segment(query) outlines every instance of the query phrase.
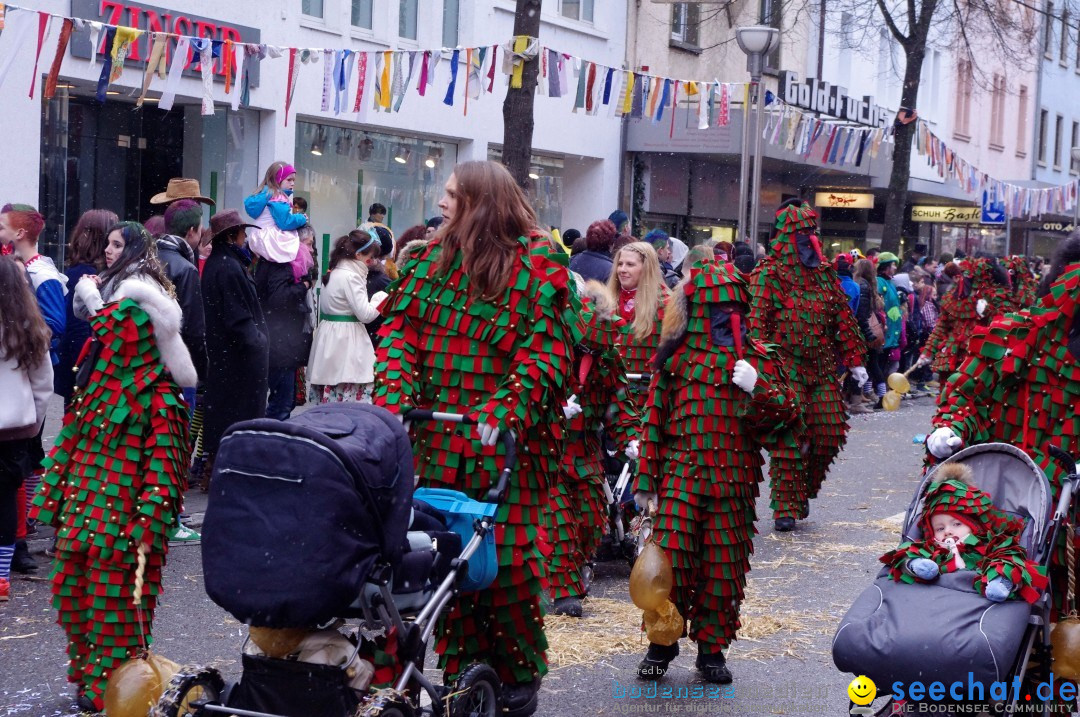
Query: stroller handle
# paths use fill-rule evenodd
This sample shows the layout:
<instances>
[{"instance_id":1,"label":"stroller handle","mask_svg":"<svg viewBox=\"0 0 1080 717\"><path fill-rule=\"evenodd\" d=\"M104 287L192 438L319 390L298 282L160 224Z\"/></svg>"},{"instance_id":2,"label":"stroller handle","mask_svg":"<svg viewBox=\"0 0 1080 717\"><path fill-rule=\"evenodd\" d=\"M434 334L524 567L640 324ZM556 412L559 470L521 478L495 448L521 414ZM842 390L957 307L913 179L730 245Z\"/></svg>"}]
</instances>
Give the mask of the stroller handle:
<instances>
[{"instance_id":1,"label":"stroller handle","mask_svg":"<svg viewBox=\"0 0 1080 717\"><path fill-rule=\"evenodd\" d=\"M1052 445L1048 445L1046 451L1049 455L1066 466L1070 473L1062 482L1058 503L1053 518L1055 522L1064 521L1069 513L1072 495L1075 491L1077 481L1080 480L1078 460L1059 447Z\"/></svg>"},{"instance_id":2,"label":"stroller handle","mask_svg":"<svg viewBox=\"0 0 1080 717\"><path fill-rule=\"evenodd\" d=\"M488 491L485 497L485 502L500 504L505 497L508 487L509 479L517 464L516 440L514 434L510 431L503 431L499 438L505 449L505 460L496 485ZM439 412L426 409L411 409L402 418L407 421L431 421L457 423L468 425L477 425L477 420L465 414Z\"/></svg>"}]
</instances>

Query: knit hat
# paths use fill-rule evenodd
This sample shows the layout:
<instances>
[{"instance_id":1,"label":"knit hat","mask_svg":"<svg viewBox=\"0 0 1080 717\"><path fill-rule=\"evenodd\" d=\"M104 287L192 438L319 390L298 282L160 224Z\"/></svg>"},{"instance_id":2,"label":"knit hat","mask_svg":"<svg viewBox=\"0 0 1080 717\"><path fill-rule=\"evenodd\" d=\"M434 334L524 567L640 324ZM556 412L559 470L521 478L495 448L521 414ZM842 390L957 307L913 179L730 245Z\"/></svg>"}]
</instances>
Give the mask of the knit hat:
<instances>
[{"instance_id":1,"label":"knit hat","mask_svg":"<svg viewBox=\"0 0 1080 717\"><path fill-rule=\"evenodd\" d=\"M937 481L930 485L925 496L922 515L919 521L919 525L925 539L929 539L934 533L930 520L934 514L948 513L956 516L971 528L973 534L982 535L1016 529L1017 534L1024 528L1021 520L1011 517L995 507L989 494L972 485L974 474L969 466L957 463L949 463L940 467L936 473Z\"/></svg>"},{"instance_id":2,"label":"knit hat","mask_svg":"<svg viewBox=\"0 0 1080 717\"><path fill-rule=\"evenodd\" d=\"M890 263L895 263L899 264L899 259L893 252L881 252L878 256L878 268L883 267Z\"/></svg>"}]
</instances>

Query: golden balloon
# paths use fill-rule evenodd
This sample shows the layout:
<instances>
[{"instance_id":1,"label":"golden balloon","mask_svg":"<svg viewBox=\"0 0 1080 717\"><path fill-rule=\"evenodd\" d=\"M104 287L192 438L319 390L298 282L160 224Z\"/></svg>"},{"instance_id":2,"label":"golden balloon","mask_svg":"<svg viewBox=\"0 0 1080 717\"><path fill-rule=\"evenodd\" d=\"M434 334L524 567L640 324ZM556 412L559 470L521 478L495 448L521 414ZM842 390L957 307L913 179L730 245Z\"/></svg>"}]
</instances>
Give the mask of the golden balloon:
<instances>
[{"instance_id":1,"label":"golden balloon","mask_svg":"<svg viewBox=\"0 0 1080 717\"><path fill-rule=\"evenodd\" d=\"M889 375L887 381L889 388L901 394L907 394L910 390L910 382L905 374L897 372Z\"/></svg>"},{"instance_id":2,"label":"golden balloon","mask_svg":"<svg viewBox=\"0 0 1080 717\"><path fill-rule=\"evenodd\" d=\"M150 709L156 705L172 677L180 670L180 665L168 659L152 653L130 659L113 671L108 680L104 697L104 710L108 717L145 717Z\"/></svg>"},{"instance_id":3,"label":"golden balloon","mask_svg":"<svg viewBox=\"0 0 1080 717\"><path fill-rule=\"evenodd\" d=\"M1072 616L1060 619L1051 632L1051 641L1053 661L1053 670L1055 675L1070 680L1080 680L1080 618Z\"/></svg>"},{"instance_id":4,"label":"golden balloon","mask_svg":"<svg viewBox=\"0 0 1080 717\"><path fill-rule=\"evenodd\" d=\"M629 591L633 604L643 610L658 610L668 598L673 582L673 576L671 564L664 552L656 543L650 540L637 558L631 573Z\"/></svg>"}]
</instances>

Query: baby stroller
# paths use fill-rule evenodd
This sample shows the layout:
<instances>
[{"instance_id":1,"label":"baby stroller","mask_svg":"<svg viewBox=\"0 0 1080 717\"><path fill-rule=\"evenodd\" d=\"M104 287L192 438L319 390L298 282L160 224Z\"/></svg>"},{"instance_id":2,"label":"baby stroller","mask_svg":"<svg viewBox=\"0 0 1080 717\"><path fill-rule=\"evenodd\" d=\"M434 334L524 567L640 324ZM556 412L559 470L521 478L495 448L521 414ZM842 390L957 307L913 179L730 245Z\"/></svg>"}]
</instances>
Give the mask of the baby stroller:
<instances>
[{"instance_id":1,"label":"baby stroller","mask_svg":"<svg viewBox=\"0 0 1080 717\"><path fill-rule=\"evenodd\" d=\"M608 503L608 528L598 549L596 558L598 562L625 560L632 567L643 544L641 528L646 518L638 515L634 500L634 480L637 464L615 450L614 442L606 437L603 442L605 449L601 461L604 468L606 483L605 490ZM647 374L627 374L631 392L638 396L640 410L643 406L651 376ZM646 532L650 528L646 522Z\"/></svg>"},{"instance_id":2,"label":"baby stroller","mask_svg":"<svg viewBox=\"0 0 1080 717\"><path fill-rule=\"evenodd\" d=\"M150 713L155 717L234 715L241 717L463 716L492 717L502 714L500 679L491 667L477 662L467 667L454 685L435 685L424 675L424 661L436 622L459 592L485 588L495 579L494 517L516 463L514 437L504 432L505 466L482 504L450 489L415 489L409 437L398 418L380 407L344 403L316 407L286 422L263 419L234 424L222 440L215 465L203 531L203 566L207 594L250 629L242 654L243 673L238 683L227 685L217 669L185 666ZM406 419L472 423L466 416L413 410ZM367 688L373 681L393 684L377 692ZM431 703L421 708L421 690Z\"/></svg>"},{"instance_id":3,"label":"baby stroller","mask_svg":"<svg viewBox=\"0 0 1080 717\"><path fill-rule=\"evenodd\" d=\"M1050 679L1050 623L1052 584L1033 605L1015 598L999 603L990 602L973 588L973 572L964 570L942 574L934 583L908 584L891 580L887 566L858 598L842 620L833 640L833 659L839 670L871 678L881 694L888 694L893 683L943 683L947 692L928 699L938 705L1005 701L1004 713L1013 713L1019 701L1027 710L1038 696L1032 687ZM942 464L963 463L973 470L977 487L989 493L996 508L1025 520L1021 541L1030 559L1047 568L1058 531L1066 524L1071 514L1072 497L1078 477L1074 474L1064 481L1056 508L1051 503L1051 490L1045 474L1023 450L1007 444L993 443L964 448L924 476L907 511L901 540L920 540L919 525L925 494ZM879 716L915 710L921 705L905 705L890 695ZM996 681L1009 685L1004 700L992 698L989 687ZM1052 446L1049 453L1076 470L1070 457ZM959 700L947 690L956 682L961 684ZM971 691L969 683L981 683L981 690Z\"/></svg>"}]
</instances>

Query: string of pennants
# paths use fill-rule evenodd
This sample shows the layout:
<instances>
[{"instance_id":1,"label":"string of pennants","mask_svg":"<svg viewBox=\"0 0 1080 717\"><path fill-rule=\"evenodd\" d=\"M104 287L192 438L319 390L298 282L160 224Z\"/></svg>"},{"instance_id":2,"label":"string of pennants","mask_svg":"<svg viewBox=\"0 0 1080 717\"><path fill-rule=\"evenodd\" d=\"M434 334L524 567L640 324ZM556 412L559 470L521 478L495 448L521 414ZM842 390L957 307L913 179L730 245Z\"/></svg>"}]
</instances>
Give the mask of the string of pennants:
<instances>
[{"instance_id":1,"label":"string of pennants","mask_svg":"<svg viewBox=\"0 0 1080 717\"><path fill-rule=\"evenodd\" d=\"M994 178L966 160L931 130L927 122L920 119L913 142L916 152L926 159L928 165L935 170L940 178L955 180L965 191L980 196L985 191L992 203L1003 203L1006 215L1014 217L1027 217L1045 214L1065 214L1073 211L1080 196L1080 180L1072 180L1064 184L1046 187L1027 187Z\"/></svg>"},{"instance_id":2,"label":"string of pennants","mask_svg":"<svg viewBox=\"0 0 1080 717\"><path fill-rule=\"evenodd\" d=\"M814 155L815 148L823 148L820 159L823 164L860 167L864 161L877 158L882 149L890 147L893 141L893 128L876 128L857 125L841 120L831 120L799 109L776 98L771 92L766 92L766 119L762 132L763 139L772 145L782 147L801 156L805 160Z\"/></svg>"}]
</instances>

